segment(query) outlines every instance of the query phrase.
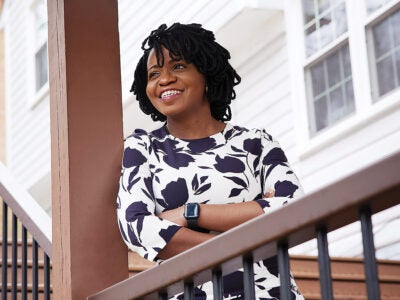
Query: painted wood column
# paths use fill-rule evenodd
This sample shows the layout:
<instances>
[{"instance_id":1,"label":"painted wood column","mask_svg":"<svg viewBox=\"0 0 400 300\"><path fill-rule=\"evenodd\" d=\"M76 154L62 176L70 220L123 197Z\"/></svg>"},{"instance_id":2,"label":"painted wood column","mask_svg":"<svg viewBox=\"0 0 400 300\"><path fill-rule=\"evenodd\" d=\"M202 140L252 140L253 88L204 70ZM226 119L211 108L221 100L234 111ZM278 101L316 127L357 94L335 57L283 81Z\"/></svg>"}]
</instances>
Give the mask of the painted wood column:
<instances>
[{"instance_id":1,"label":"painted wood column","mask_svg":"<svg viewBox=\"0 0 400 300\"><path fill-rule=\"evenodd\" d=\"M82 299L128 277L127 247L123 244L117 225L115 206L123 145L121 89L119 49L117 0L50 0L48 4L49 24L49 57L52 153L52 210L53 230L52 281L54 293L53 299Z\"/></svg>"}]
</instances>

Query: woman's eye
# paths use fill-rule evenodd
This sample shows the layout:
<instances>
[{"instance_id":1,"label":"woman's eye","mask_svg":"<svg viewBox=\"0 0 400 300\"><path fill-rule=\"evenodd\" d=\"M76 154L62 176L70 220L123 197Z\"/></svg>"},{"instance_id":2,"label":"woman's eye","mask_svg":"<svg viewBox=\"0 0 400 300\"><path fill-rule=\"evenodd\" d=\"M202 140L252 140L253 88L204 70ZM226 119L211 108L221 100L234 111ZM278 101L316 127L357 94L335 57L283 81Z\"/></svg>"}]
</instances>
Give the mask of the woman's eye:
<instances>
[{"instance_id":1,"label":"woman's eye","mask_svg":"<svg viewBox=\"0 0 400 300\"><path fill-rule=\"evenodd\" d=\"M180 63L174 65L174 69L184 69L185 67L185 65L183 64L178 64Z\"/></svg>"},{"instance_id":2,"label":"woman's eye","mask_svg":"<svg viewBox=\"0 0 400 300\"><path fill-rule=\"evenodd\" d=\"M155 77L158 73L159 72L152 72L148 74L148 78L150 79Z\"/></svg>"}]
</instances>

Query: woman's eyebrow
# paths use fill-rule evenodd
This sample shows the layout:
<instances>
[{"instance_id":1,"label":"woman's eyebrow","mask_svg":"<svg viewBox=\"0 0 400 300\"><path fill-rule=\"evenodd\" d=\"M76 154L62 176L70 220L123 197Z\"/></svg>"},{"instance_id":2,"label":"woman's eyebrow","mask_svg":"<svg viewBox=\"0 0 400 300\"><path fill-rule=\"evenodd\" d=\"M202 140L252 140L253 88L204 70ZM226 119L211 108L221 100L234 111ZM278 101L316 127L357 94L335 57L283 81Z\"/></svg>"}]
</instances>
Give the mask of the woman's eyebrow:
<instances>
[{"instance_id":1,"label":"woman's eyebrow","mask_svg":"<svg viewBox=\"0 0 400 300\"><path fill-rule=\"evenodd\" d=\"M153 65L147 68L147 71L151 71L150 70L158 67L158 65L156 64Z\"/></svg>"}]
</instances>

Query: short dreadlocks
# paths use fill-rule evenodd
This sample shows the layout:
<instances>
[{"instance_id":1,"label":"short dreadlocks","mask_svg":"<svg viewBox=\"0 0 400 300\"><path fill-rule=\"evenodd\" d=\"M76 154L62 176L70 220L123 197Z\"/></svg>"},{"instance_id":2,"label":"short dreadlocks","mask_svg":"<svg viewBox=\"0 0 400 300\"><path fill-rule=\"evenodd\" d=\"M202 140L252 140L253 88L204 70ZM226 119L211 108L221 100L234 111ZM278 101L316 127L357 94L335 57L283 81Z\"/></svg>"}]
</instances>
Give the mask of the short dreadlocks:
<instances>
[{"instance_id":1,"label":"short dreadlocks","mask_svg":"<svg viewBox=\"0 0 400 300\"><path fill-rule=\"evenodd\" d=\"M230 102L237 97L233 87L240 83L241 79L228 61L230 58L230 53L223 47L215 41L214 34L210 31L205 29L199 24L185 24L175 23L168 28L164 23L157 29L152 31L148 37L144 40L141 47L144 52L137 65L134 75L134 80L130 91L135 94L142 110L146 114L150 115L154 121L165 121L166 117L154 108L146 93L147 79L147 62L150 51L154 49L156 56L158 65L163 67L164 61L162 47L167 49L172 59L182 59L189 63L193 63L201 74L205 77L205 81L207 88L206 95L209 102L212 116L217 120L222 121L230 121L231 115Z\"/></svg>"}]
</instances>

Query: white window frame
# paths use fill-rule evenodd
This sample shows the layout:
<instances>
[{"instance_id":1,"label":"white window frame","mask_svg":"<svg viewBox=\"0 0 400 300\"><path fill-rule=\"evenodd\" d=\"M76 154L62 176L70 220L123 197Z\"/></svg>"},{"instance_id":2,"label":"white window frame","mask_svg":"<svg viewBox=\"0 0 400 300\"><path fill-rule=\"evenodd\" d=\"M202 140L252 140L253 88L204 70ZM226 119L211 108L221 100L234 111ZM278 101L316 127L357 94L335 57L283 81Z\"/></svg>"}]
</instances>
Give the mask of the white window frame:
<instances>
[{"instance_id":1,"label":"white window frame","mask_svg":"<svg viewBox=\"0 0 400 300\"><path fill-rule=\"evenodd\" d=\"M348 17L348 32L332 42L323 49L318 51L308 58L305 55L305 40L303 26L302 4L300 0L294 1L285 1L285 18L287 33L289 64L291 79L292 103L295 113L295 124L297 151L299 159L304 159L333 144L341 139L354 133L367 124L378 120L400 106L400 89L395 90L381 97L378 101L374 101L372 93L373 89L370 70L371 62L366 44L368 27L377 22L379 16L388 15L400 7L400 0L386 4L367 17L364 0L360 1L346 0L346 10ZM310 125L305 70L316 60L328 55L337 49L348 41L350 54L355 104L355 112L342 120L314 135L309 131Z\"/></svg>"},{"instance_id":2,"label":"white window frame","mask_svg":"<svg viewBox=\"0 0 400 300\"><path fill-rule=\"evenodd\" d=\"M28 85L29 91L28 104L31 109L33 109L42 101L48 97L49 93L49 73L47 82L38 90L36 90L36 63L35 59L37 51L46 43L49 42L47 38L39 42L35 41L36 32L35 19L35 6L42 0L32 0L29 4L27 9L28 23L27 21L28 28L27 32L29 33L28 46L28 59L29 81ZM45 3L47 6L47 0L43 0Z\"/></svg>"},{"instance_id":3,"label":"white window frame","mask_svg":"<svg viewBox=\"0 0 400 300\"><path fill-rule=\"evenodd\" d=\"M391 14L400 10L400 2L393 2L386 5L384 5L368 16L365 24L367 39L368 57L371 68L370 77L371 75L372 98L373 102L378 102L384 99L389 95L396 92L400 88L398 87L393 90L382 96L379 96L378 88L378 83L376 66L375 61L375 50L374 46L373 39L372 27L378 23L391 15Z\"/></svg>"}]
</instances>

